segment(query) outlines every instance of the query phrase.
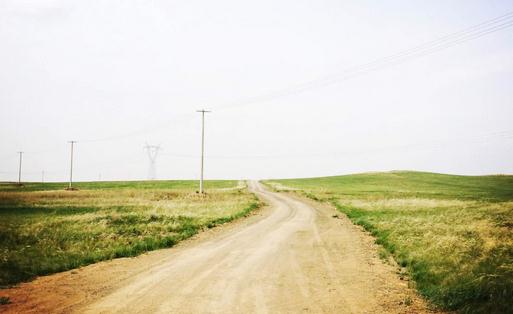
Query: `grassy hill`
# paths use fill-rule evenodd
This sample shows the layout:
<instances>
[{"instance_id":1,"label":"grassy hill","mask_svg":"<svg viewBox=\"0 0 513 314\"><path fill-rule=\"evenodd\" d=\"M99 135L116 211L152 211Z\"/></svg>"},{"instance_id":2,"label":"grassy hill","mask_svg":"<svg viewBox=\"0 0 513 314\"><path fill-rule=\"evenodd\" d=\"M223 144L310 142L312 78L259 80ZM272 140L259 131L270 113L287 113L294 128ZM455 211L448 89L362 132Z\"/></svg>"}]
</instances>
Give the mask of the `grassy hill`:
<instances>
[{"instance_id":1,"label":"grassy hill","mask_svg":"<svg viewBox=\"0 0 513 314\"><path fill-rule=\"evenodd\" d=\"M442 308L475 313L513 313L513 176L460 176L419 172L397 171L384 173L371 173L320 178L273 180L268 182L279 189L293 188L313 199L332 203L353 221L372 233L383 248L381 254L383 258L391 256L408 271L420 293Z\"/></svg>"}]
</instances>

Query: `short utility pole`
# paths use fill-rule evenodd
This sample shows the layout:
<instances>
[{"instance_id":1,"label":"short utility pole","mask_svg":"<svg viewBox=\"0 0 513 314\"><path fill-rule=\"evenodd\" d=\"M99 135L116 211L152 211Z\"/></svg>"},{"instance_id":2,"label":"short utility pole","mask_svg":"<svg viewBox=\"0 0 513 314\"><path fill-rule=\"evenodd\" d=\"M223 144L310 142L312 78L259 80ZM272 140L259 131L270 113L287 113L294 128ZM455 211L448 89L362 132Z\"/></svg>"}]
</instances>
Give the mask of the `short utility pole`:
<instances>
[{"instance_id":1,"label":"short utility pole","mask_svg":"<svg viewBox=\"0 0 513 314\"><path fill-rule=\"evenodd\" d=\"M22 158L23 152L19 151L21 152L18 152L19 156L19 167L18 180L18 184L21 185L21 181L22 165Z\"/></svg>"},{"instance_id":2,"label":"short utility pole","mask_svg":"<svg viewBox=\"0 0 513 314\"><path fill-rule=\"evenodd\" d=\"M212 111L202 110L198 110L196 111L202 114L202 128L201 147L201 156L200 185L200 193L203 194L204 192L204 144L205 131L204 133L205 125L205 113L208 113Z\"/></svg>"},{"instance_id":3,"label":"short utility pole","mask_svg":"<svg viewBox=\"0 0 513 314\"><path fill-rule=\"evenodd\" d=\"M74 144L78 141L72 141L74 140L68 142L71 144L71 150L70 167L70 178L69 183L68 190L72 190L73 189L72 185L73 171L73 162Z\"/></svg>"}]
</instances>

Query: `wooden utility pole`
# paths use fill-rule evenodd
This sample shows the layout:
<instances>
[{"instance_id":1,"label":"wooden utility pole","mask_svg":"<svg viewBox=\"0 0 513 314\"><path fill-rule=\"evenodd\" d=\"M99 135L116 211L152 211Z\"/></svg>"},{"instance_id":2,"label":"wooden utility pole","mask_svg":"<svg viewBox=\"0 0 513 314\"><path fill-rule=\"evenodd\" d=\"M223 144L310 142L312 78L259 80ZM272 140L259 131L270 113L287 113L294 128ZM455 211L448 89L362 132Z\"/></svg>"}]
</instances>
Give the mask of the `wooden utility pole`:
<instances>
[{"instance_id":1,"label":"wooden utility pole","mask_svg":"<svg viewBox=\"0 0 513 314\"><path fill-rule=\"evenodd\" d=\"M72 190L73 189L72 185L73 171L73 162L74 144L77 142L72 140L73 141L69 141L70 145L71 143L71 150L70 167L70 178L69 183L68 190Z\"/></svg>"},{"instance_id":2,"label":"wooden utility pole","mask_svg":"<svg viewBox=\"0 0 513 314\"><path fill-rule=\"evenodd\" d=\"M19 153L18 151L19 157L19 167L18 180L18 184L21 185L21 181L22 165L22 157L23 153L21 150Z\"/></svg>"},{"instance_id":3,"label":"wooden utility pole","mask_svg":"<svg viewBox=\"0 0 513 314\"><path fill-rule=\"evenodd\" d=\"M201 155L200 184L200 193L203 194L204 192L204 145L205 139L204 141L205 134L204 129L205 131L205 113L208 113L212 111L202 110L197 110L198 113L199 111L202 115L202 125L201 146Z\"/></svg>"}]
</instances>

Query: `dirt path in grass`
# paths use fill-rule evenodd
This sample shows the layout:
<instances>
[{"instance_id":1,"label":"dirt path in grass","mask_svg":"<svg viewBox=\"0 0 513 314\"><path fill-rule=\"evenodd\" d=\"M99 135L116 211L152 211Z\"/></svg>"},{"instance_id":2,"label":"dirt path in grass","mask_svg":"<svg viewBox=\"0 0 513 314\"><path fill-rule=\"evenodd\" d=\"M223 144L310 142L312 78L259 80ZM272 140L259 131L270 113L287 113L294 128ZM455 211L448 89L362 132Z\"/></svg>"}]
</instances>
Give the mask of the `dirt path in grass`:
<instances>
[{"instance_id":1,"label":"dirt path in grass","mask_svg":"<svg viewBox=\"0 0 513 314\"><path fill-rule=\"evenodd\" d=\"M247 219L202 234L173 248L149 253L135 258L120 259L96 264L73 271L42 277L13 289L0 291L0 295L9 296L14 304L0 307L0 311L14 312L149 313L398 313L420 313L427 312L425 303L408 286L407 281L399 279L394 267L383 263L377 256L373 239L343 217L332 217L337 214L335 210L292 195L271 192L258 183L252 182L249 187L270 206Z\"/></svg>"}]
</instances>

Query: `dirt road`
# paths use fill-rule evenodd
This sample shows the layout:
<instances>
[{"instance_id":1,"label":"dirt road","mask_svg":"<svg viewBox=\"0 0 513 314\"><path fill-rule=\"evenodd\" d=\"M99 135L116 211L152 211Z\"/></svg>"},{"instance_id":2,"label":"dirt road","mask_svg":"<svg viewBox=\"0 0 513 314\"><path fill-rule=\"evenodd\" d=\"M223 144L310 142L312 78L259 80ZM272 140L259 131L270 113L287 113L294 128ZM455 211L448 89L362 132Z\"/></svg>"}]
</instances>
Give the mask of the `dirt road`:
<instances>
[{"instance_id":1,"label":"dirt road","mask_svg":"<svg viewBox=\"0 0 513 314\"><path fill-rule=\"evenodd\" d=\"M334 210L291 195L271 192L258 183L252 182L250 188L269 205L262 213L216 234L205 236L175 248L150 253L136 258L116 260L85 267L80 270L44 277L2 294L11 296L15 303L3 309L9 312L29 311L96 313L329 313L412 313L427 312L425 304L408 286L406 281L400 280L394 267L383 263L377 256L373 239L343 217L332 217L337 214Z\"/></svg>"}]
</instances>

